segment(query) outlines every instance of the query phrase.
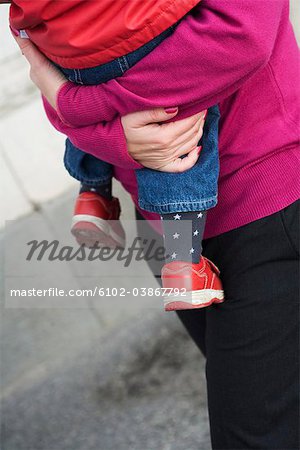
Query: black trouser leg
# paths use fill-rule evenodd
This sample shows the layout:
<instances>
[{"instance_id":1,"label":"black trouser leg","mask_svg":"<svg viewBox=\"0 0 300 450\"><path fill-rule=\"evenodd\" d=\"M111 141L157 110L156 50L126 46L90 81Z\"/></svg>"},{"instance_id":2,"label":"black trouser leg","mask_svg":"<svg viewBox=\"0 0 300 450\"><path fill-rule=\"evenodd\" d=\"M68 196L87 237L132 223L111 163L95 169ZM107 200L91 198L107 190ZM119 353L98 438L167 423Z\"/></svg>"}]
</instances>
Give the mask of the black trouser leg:
<instances>
[{"instance_id":1,"label":"black trouser leg","mask_svg":"<svg viewBox=\"0 0 300 450\"><path fill-rule=\"evenodd\" d=\"M198 311L186 313L181 319L199 346L203 345L205 335L207 363L206 367L208 398L212 445L214 450L244 449L299 450L299 201L280 212L214 238L204 241L204 254L220 267L225 293L225 302L205 309L198 315Z\"/></svg>"},{"instance_id":2,"label":"black trouser leg","mask_svg":"<svg viewBox=\"0 0 300 450\"><path fill-rule=\"evenodd\" d=\"M247 449L294 450L299 449L299 246L299 201L278 213L207 241L204 253L218 265L221 271L225 294L225 302L217 307L207 308L206 314L207 326L206 338L207 352L207 385L212 444L214 449Z\"/></svg>"}]
</instances>

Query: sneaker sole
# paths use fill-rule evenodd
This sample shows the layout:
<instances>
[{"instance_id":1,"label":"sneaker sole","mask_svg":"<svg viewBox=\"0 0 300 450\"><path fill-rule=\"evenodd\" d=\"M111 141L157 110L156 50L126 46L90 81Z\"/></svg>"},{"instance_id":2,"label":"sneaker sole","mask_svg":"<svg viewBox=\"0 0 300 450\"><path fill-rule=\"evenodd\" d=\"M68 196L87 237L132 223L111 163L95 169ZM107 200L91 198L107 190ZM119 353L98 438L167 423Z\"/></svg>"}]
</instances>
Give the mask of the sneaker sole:
<instances>
[{"instance_id":1,"label":"sneaker sole","mask_svg":"<svg viewBox=\"0 0 300 450\"><path fill-rule=\"evenodd\" d=\"M108 221L94 216L84 215L75 215L72 220L72 224L71 233L75 236L76 240L79 245L84 245L90 248L94 246L98 243L100 247L108 247L113 249L118 247L123 248L125 247L125 240L121 237L113 230Z\"/></svg>"},{"instance_id":2,"label":"sneaker sole","mask_svg":"<svg viewBox=\"0 0 300 450\"><path fill-rule=\"evenodd\" d=\"M190 309L197 309L209 306L215 303L224 303L224 291L220 290L206 289L207 290L194 291L187 293L187 298L184 300L177 300L178 296L176 297L172 296L171 299L169 296L165 296L164 301L164 305L165 311L170 311Z\"/></svg>"}]
</instances>

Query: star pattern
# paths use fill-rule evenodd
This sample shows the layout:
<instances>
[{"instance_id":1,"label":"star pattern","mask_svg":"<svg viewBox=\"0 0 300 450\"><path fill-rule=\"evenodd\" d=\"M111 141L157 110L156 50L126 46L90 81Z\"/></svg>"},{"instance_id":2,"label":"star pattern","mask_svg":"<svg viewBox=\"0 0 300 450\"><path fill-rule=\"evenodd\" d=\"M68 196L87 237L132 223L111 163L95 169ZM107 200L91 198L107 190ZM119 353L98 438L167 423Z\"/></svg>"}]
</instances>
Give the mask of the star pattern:
<instances>
[{"instance_id":1,"label":"star pattern","mask_svg":"<svg viewBox=\"0 0 300 450\"><path fill-rule=\"evenodd\" d=\"M168 256L165 262L176 261L199 262L202 250L202 238L204 230L206 214L205 211L194 211L188 212L173 213L162 215L165 251Z\"/></svg>"},{"instance_id":2,"label":"star pattern","mask_svg":"<svg viewBox=\"0 0 300 450\"><path fill-rule=\"evenodd\" d=\"M181 215L179 215L178 213L174 216L174 220L180 220L181 219Z\"/></svg>"}]
</instances>

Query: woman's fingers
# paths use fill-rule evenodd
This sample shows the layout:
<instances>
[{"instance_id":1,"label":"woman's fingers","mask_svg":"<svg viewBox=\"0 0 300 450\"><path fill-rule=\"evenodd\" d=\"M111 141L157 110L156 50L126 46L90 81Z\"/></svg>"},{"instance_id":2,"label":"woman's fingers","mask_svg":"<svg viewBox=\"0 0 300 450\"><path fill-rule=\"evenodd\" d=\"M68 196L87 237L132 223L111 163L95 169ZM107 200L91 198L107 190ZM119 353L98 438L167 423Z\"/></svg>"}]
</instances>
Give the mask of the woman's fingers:
<instances>
[{"instance_id":1,"label":"woman's fingers","mask_svg":"<svg viewBox=\"0 0 300 450\"><path fill-rule=\"evenodd\" d=\"M204 121L204 113L200 113L188 118L159 126L155 124L149 125L149 130L152 142L152 157L155 157L161 160L163 158L165 162L169 161L173 158L189 153L198 143L203 133Z\"/></svg>"},{"instance_id":2,"label":"woman's fingers","mask_svg":"<svg viewBox=\"0 0 300 450\"><path fill-rule=\"evenodd\" d=\"M170 152L172 156L180 156L187 153L193 149L197 144L203 134L204 120L200 119L193 127L193 128L189 130L185 133L177 138L170 147Z\"/></svg>"},{"instance_id":3,"label":"woman's fingers","mask_svg":"<svg viewBox=\"0 0 300 450\"><path fill-rule=\"evenodd\" d=\"M195 127L199 120L204 119L206 111L201 112L196 114L192 116L173 122L161 125L158 133L158 137L162 137L162 139L172 142L174 142L178 137L182 136L187 132L188 132Z\"/></svg>"},{"instance_id":4,"label":"woman's fingers","mask_svg":"<svg viewBox=\"0 0 300 450\"><path fill-rule=\"evenodd\" d=\"M148 111L141 114L135 113L122 117L121 120L126 138L127 145L127 149L132 158L145 167L157 170L167 170L171 172L176 170L183 171L191 167L195 162L196 154L194 150L198 145L203 133L204 121L204 114L199 113L191 118L184 119L177 122L165 124L167 128L171 124L173 132L180 121L179 127L182 133L176 138L177 132L172 135L170 143L170 134L166 136L164 135L160 136L159 132L162 126L158 124L140 125L144 121L148 121L150 116ZM190 160L184 161L180 157L188 154L194 151ZM184 128L181 127L184 122Z\"/></svg>"},{"instance_id":5,"label":"woman's fingers","mask_svg":"<svg viewBox=\"0 0 300 450\"><path fill-rule=\"evenodd\" d=\"M197 146L203 134L203 128L205 123L203 119L202 119L198 125L197 123L197 129L195 135L194 133L184 142L178 142L174 148L174 157L177 157L182 156L187 154Z\"/></svg>"},{"instance_id":6,"label":"woman's fingers","mask_svg":"<svg viewBox=\"0 0 300 450\"><path fill-rule=\"evenodd\" d=\"M165 109L163 108L155 108L157 109L136 112L128 114L129 115L125 116L128 127L137 128L141 128L146 126L150 124L154 124L158 131L159 128L159 123L167 120L171 119L176 116L178 112L178 108Z\"/></svg>"},{"instance_id":7,"label":"woman's fingers","mask_svg":"<svg viewBox=\"0 0 300 450\"><path fill-rule=\"evenodd\" d=\"M166 124L161 124L161 122L174 118L177 114L178 110L174 108L172 113L168 113L162 108L157 108L157 109L146 111L133 113L123 117L124 121L126 116L126 127L135 130L142 130L142 143L151 145L153 149L172 149L176 145L190 139L192 133L195 133L197 126L204 117L205 111L196 114L190 117ZM145 133L147 129L151 142L145 142Z\"/></svg>"},{"instance_id":8,"label":"woman's fingers","mask_svg":"<svg viewBox=\"0 0 300 450\"><path fill-rule=\"evenodd\" d=\"M197 147L200 140L203 134L204 121L202 118L194 127L193 129L189 131L186 135L180 137L174 144L175 145L168 149L159 149L154 152L148 152L151 159L151 164L155 161L157 166L159 167L177 159L178 157L183 156L188 154Z\"/></svg>"},{"instance_id":9,"label":"woman's fingers","mask_svg":"<svg viewBox=\"0 0 300 450\"><path fill-rule=\"evenodd\" d=\"M191 151L186 157L182 158L177 158L177 159L158 169L160 171L171 173L181 173L192 168L196 163L199 157L199 155L201 148L197 147Z\"/></svg>"}]
</instances>

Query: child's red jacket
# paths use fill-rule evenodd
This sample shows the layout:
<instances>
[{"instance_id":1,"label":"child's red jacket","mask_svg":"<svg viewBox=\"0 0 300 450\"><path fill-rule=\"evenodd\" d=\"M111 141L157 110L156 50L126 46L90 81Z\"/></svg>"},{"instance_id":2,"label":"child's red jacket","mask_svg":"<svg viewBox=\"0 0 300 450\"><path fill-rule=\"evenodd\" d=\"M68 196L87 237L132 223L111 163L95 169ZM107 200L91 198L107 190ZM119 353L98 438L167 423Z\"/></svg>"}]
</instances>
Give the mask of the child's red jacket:
<instances>
[{"instance_id":1,"label":"child's red jacket","mask_svg":"<svg viewBox=\"0 0 300 450\"><path fill-rule=\"evenodd\" d=\"M197 4L199 0L62 0L13 0L11 5L10 18L11 26L17 30L24 29L41 51L53 61L66 68L85 68L99 65L135 50L155 37L180 19Z\"/></svg>"}]
</instances>

